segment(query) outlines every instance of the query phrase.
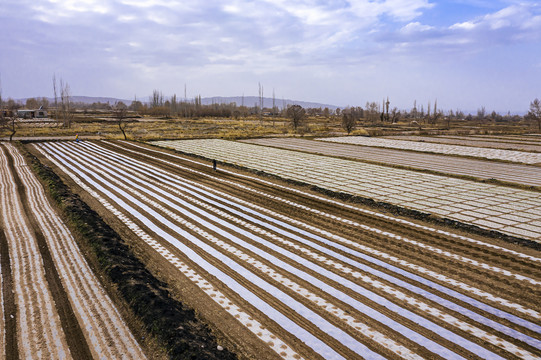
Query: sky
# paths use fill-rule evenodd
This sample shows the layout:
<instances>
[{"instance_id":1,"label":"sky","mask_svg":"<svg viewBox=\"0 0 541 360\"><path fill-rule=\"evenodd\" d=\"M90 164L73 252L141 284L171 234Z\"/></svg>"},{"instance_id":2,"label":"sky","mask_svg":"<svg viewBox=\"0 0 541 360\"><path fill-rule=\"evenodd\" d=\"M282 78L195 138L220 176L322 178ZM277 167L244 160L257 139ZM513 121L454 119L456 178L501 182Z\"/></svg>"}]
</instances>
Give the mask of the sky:
<instances>
[{"instance_id":1,"label":"sky","mask_svg":"<svg viewBox=\"0 0 541 360\"><path fill-rule=\"evenodd\" d=\"M3 98L49 97L53 95L52 78L61 79L70 86L72 95L113 97L127 99L148 97L155 88L167 96L173 95L194 97L257 95L260 83L265 97L318 102L340 106L364 106L367 101L381 101L388 97L392 107L412 109L414 101L425 106L436 101L441 110L475 111L481 107L503 113L526 112L531 101L541 97L541 1L511 0L267 0L0 0L0 84Z\"/></svg>"}]
</instances>

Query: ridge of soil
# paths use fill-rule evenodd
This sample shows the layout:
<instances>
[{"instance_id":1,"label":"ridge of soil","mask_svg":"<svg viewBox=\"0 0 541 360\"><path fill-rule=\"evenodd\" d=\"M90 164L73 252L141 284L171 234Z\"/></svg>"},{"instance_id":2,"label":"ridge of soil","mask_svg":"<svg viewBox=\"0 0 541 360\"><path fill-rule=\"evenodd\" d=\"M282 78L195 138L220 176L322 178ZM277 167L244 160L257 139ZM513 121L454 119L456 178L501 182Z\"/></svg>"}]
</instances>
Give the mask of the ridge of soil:
<instances>
[{"instance_id":1,"label":"ridge of soil","mask_svg":"<svg viewBox=\"0 0 541 360\"><path fill-rule=\"evenodd\" d=\"M255 169L245 166L217 160L217 164L227 168L241 170L255 175L285 182L292 185L303 187L307 189L341 201L367 206L375 210L386 212L396 216L403 216L409 218L428 222L434 224L461 230L473 234L501 240L537 250L541 250L541 243L531 240L510 235L494 230L487 229L474 225L443 217L433 215L433 214L403 207L382 201L377 201L373 199L348 193L331 190L308 183L283 177L278 175ZM210 162L214 160L207 157L174 149L152 145L156 148L168 150L178 154ZM142 143L144 146L149 144Z\"/></svg>"},{"instance_id":2,"label":"ridge of soil","mask_svg":"<svg viewBox=\"0 0 541 360\"><path fill-rule=\"evenodd\" d=\"M15 301L15 296L13 291L13 282L11 270L11 264L7 240L3 231L0 231L0 262L2 281L2 291L4 308L5 326L5 352L6 360L14 360L19 359L17 340L17 332L16 315L17 307Z\"/></svg>"},{"instance_id":3,"label":"ridge of soil","mask_svg":"<svg viewBox=\"0 0 541 360\"><path fill-rule=\"evenodd\" d=\"M63 212L63 216L69 220L68 226L76 227L87 243L108 281L116 286L120 295L133 313L143 323L144 328L159 341L171 359L233 360L238 358L235 354L226 349L219 348L215 338L208 326L200 321L193 310L171 296L166 284L153 276L124 241L109 225L76 194L72 192L69 188L54 171L25 149L26 156L34 171L45 184L51 196Z\"/></svg>"},{"instance_id":4,"label":"ridge of soil","mask_svg":"<svg viewBox=\"0 0 541 360\"><path fill-rule=\"evenodd\" d=\"M48 246L44 235L39 227L32 211L29 207L27 196L23 182L20 178L14 166L12 157L8 154L8 165L11 169L24 212L32 225L45 271L45 276L60 319L60 322L65 334L70 334L65 337L70 350L73 357L79 359L93 359L92 355L76 316L68 298L66 291L63 286Z\"/></svg>"}]
</instances>

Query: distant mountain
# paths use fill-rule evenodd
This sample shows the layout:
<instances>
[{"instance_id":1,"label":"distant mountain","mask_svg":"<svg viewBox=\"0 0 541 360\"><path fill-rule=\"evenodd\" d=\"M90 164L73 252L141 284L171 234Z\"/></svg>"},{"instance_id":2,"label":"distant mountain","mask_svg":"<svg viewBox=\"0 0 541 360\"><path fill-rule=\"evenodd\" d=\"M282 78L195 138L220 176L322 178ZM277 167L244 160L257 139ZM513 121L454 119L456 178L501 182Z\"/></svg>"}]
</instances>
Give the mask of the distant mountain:
<instances>
[{"instance_id":1,"label":"distant mountain","mask_svg":"<svg viewBox=\"0 0 541 360\"><path fill-rule=\"evenodd\" d=\"M207 97L201 99L202 104L207 105L215 103L220 104L226 104L235 103L239 106L243 105L249 107L253 107L259 105L259 97L255 96L238 96L234 97ZM327 107L331 110L334 110L339 107L334 105L286 99L275 99L275 105L280 109L281 109L290 105L299 105L305 108L323 108ZM97 102L113 104L120 101L128 105L130 105L133 100L122 99L109 97L72 96L70 101L77 103L91 104ZM264 107L268 108L272 108L273 104L273 99L271 98L264 97ZM144 103L148 103L150 101L150 97L137 98ZM24 98L15 100L25 105L27 98ZM47 99L50 103L54 103L54 98L47 97ZM189 101L193 101L193 99L189 99Z\"/></svg>"},{"instance_id":2,"label":"distant mountain","mask_svg":"<svg viewBox=\"0 0 541 360\"><path fill-rule=\"evenodd\" d=\"M231 103L235 103L239 106L243 105L249 107L259 106L259 97L255 96L246 96L244 97L238 96L234 97L209 97L201 99L202 104L209 105L207 104L219 103L217 104L224 103L228 104ZM280 109L288 106L289 105L299 105L305 108L323 108L327 107L331 110L337 109L338 107L334 105L303 101L286 99L275 99L275 105ZM273 99L271 98L264 97L263 100L264 107L269 108L273 108Z\"/></svg>"},{"instance_id":3,"label":"distant mountain","mask_svg":"<svg viewBox=\"0 0 541 360\"><path fill-rule=\"evenodd\" d=\"M128 105L131 104L132 100L128 100L109 97L100 97L78 96L71 96L71 102L78 103L91 104L96 102L107 103L112 105L117 102L121 101ZM16 102L23 104L25 104L28 98L24 98L20 99L15 99ZM49 103L54 103L54 98L46 97ZM43 97L34 97L37 99L41 99ZM60 102L59 96L56 100Z\"/></svg>"}]
</instances>

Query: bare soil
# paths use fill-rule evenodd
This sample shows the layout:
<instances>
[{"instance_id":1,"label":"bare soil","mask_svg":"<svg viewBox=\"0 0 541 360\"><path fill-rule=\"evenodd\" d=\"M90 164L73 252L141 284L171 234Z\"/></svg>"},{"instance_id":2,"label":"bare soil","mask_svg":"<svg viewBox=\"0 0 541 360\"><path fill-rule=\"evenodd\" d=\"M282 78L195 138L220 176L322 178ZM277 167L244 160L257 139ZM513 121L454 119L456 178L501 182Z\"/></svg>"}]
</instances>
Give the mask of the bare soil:
<instances>
[{"instance_id":1,"label":"bare soil","mask_svg":"<svg viewBox=\"0 0 541 360\"><path fill-rule=\"evenodd\" d=\"M226 349L218 348L216 341L205 324L198 320L194 310L171 297L169 287L150 273L122 238L93 210L76 194L48 167L43 165L35 156L32 162L40 177L49 184L49 190L57 203L61 206L64 214L83 236L97 259L100 267L107 276L107 281L115 285L123 299L129 306L131 310L151 335L155 336L170 358L175 359L235 359L235 355Z\"/></svg>"},{"instance_id":2,"label":"bare soil","mask_svg":"<svg viewBox=\"0 0 541 360\"><path fill-rule=\"evenodd\" d=\"M100 228L105 239L91 239L108 277L116 283L136 313L155 331L153 333L178 354L196 354L194 348L205 345L199 356L224 356L225 351L211 352L217 347L205 334L200 339L193 310L176 310L182 298L244 358L277 358L269 349L275 342L264 343L257 334L243 329L225 306L222 311L203 289L194 286L193 279L178 272L180 260L304 358L320 358L322 356L297 339L296 334L284 330L265 313L208 273L205 268L178 249L163 237L168 236L191 248L202 258L288 317L346 358L357 358L354 350L288 307L291 306L244 277L244 271L252 272L335 326L345 331L356 340L367 344L370 349L391 358L394 353L382 343L357 332L332 313L313 302L305 294L330 302L330 310L344 311L371 328L424 357L438 357L423 346L334 296L306 279L316 279L466 358L476 358L475 351L460 346L445 336L417 325L414 321L390 310L383 304L368 298L342 283L349 282L371 290L379 296L419 316L428 316L423 306L416 306L420 300L435 313L450 314L464 324L498 337L510 344L505 350L499 343L474 336L447 321L445 316L429 316L432 322L480 345L486 349L505 358L514 358L509 349L514 345L539 357L540 350L403 287L404 298L392 296L390 280L378 279L379 284L362 277L361 265L352 266L348 259L397 277L406 282L539 340L541 335L403 275L397 275L384 266L376 266L347 250L372 249L370 253L380 260L452 288L478 301L538 324L539 320L524 315L520 307L540 312L541 286L532 285L521 277L540 281L539 262L525 257L518 257L512 251L538 258L540 252L528 241L511 244L497 236L482 236L443 225L425 222L421 213L416 219L413 213L377 204L378 214L360 211L374 208L359 206L359 212L338 202L318 200L318 196L329 199L307 188L275 179L264 182L247 172L212 171L209 165L175 157L171 152L125 143L99 142L99 151L83 146L76 148L71 143L47 146L47 151L64 151L74 160L70 164L75 174L89 177L81 182L90 189L113 202L112 195L124 203L118 216L97 198L93 200L56 165L55 170L125 238L123 240L101 221L100 217L84 204L64 207L76 215L75 223L88 223L89 229ZM295 236L282 235L289 225L329 238L339 237L344 240L344 250L318 240L308 247L294 237L313 238L297 229L291 230ZM245 219L250 212L242 209L241 216L227 205L226 198L264 213L285 223L270 229L262 213L257 213L253 221ZM120 214L155 239L155 247L130 233L129 224L122 224ZM234 271L210 253L216 251L243 267L242 271ZM184 179L200 188L192 191L178 184L177 189L167 184L166 179ZM308 264L315 263L327 272L341 277L342 281L331 280ZM518 307L487 300L487 294L515 303ZM145 270L142 262L129 253L131 246L159 280ZM163 180L147 172L149 168L165 171ZM283 268L291 265L308 275L294 275ZM141 181L141 188L135 189L135 181L122 174L135 174ZM128 167L127 161L138 160L143 164L138 170ZM280 248L306 260L300 265L291 255L285 256ZM342 257L317 260L329 256L326 251L337 251ZM221 198L214 204L206 196L217 193ZM180 333L183 339L168 342L168 336ZM144 218L152 219L158 227L148 225ZM44 155L29 147L45 163ZM121 156L124 160L116 163L111 156ZM190 236L205 245L195 246ZM171 224L159 228L166 217ZM393 220L399 218L424 227ZM429 277L430 271L445 277ZM377 215L384 213L395 215L387 218ZM160 197L170 196L167 204ZM67 192L67 187L52 192ZM203 212L212 212L214 215L203 215ZM465 286L450 286L461 282Z\"/></svg>"}]
</instances>

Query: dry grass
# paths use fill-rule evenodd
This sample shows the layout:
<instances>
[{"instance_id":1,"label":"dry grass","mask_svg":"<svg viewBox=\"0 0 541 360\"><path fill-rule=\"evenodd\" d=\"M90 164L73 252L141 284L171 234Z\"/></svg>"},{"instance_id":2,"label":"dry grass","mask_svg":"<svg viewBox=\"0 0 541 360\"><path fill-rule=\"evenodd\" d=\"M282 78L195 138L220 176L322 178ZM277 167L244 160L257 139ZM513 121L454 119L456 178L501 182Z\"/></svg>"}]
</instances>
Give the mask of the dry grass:
<instances>
[{"instance_id":1,"label":"dry grass","mask_svg":"<svg viewBox=\"0 0 541 360\"><path fill-rule=\"evenodd\" d=\"M234 139L253 137L276 136L343 136L347 134L341 127L341 117L309 117L301 127L294 131L288 118L280 118L264 117L261 122L257 116L235 119L199 118L195 119L176 118L165 119L145 116L137 118L128 119L126 130L128 139L143 141L165 139L215 138ZM110 139L119 139L123 138L117 123L111 118L111 114L87 114L77 113L70 129L53 122L18 122L15 137L53 137L74 136L78 134L83 137ZM424 127L420 132L418 127L413 127L407 122L395 124L387 124L367 125L359 126L351 135L377 136L386 135L394 135L406 133L411 135L462 134L516 133L523 133L528 131L528 127L518 124L497 126L489 124L453 124L452 129L448 131L440 126ZM7 136L9 132L0 130L0 137Z\"/></svg>"}]
</instances>

